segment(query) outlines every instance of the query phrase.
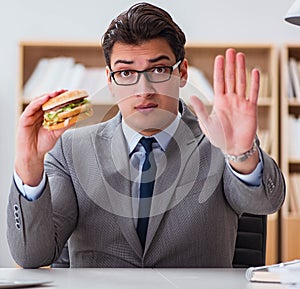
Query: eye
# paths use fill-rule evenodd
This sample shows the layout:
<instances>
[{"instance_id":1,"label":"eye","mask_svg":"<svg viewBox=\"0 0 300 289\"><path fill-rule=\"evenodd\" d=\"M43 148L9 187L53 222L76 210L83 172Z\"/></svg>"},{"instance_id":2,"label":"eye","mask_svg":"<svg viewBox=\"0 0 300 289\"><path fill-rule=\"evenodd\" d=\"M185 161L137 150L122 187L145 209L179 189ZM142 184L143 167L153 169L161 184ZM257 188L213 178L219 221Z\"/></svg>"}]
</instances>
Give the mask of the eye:
<instances>
[{"instance_id":1,"label":"eye","mask_svg":"<svg viewBox=\"0 0 300 289\"><path fill-rule=\"evenodd\" d=\"M122 70L124 71L119 71L115 73L115 77L120 78L129 78L135 75L136 73L135 71L129 70Z\"/></svg>"},{"instance_id":2,"label":"eye","mask_svg":"<svg viewBox=\"0 0 300 289\"><path fill-rule=\"evenodd\" d=\"M168 67L162 66L158 67L154 67L151 71L153 73L157 74L161 74L168 73Z\"/></svg>"}]
</instances>

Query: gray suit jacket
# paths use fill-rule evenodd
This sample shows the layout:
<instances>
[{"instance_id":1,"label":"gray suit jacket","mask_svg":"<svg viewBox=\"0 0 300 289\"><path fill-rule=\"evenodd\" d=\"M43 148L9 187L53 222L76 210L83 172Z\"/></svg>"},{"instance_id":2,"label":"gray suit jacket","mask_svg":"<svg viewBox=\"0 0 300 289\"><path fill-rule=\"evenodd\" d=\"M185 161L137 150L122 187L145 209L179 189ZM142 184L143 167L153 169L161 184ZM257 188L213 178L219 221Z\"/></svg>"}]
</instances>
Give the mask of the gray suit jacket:
<instances>
[{"instance_id":1,"label":"gray suit jacket","mask_svg":"<svg viewBox=\"0 0 300 289\"><path fill-rule=\"evenodd\" d=\"M12 255L17 263L23 267L37 267L51 264L59 255L66 241L69 241L70 259L71 267L231 267L235 245L238 216L245 212L261 214L272 213L279 209L284 199L285 187L283 176L274 161L262 151L264 168L261 185L257 187L248 186L237 178L225 164L224 157L220 150L212 146L202 133L194 116L183 104L181 121L174 137L169 144L165 152L165 156L158 168L151 208L151 212L145 248L143 252L136 232L132 215L132 204L129 161L127 146L122 132L120 114L107 122L88 127L69 130L62 136L53 150L48 153L45 162L45 170L47 177L47 185L42 195L38 200L31 202L22 197L13 182L8 205L8 240Z\"/></svg>"}]
</instances>

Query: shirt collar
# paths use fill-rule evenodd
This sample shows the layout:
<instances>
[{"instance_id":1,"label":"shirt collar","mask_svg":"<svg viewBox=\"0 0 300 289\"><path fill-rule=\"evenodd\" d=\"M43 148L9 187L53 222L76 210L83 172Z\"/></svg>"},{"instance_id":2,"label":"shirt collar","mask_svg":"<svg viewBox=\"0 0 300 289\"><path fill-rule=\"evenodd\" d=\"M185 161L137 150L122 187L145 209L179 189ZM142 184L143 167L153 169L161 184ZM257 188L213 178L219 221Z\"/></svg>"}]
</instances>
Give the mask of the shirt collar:
<instances>
[{"instance_id":1,"label":"shirt collar","mask_svg":"<svg viewBox=\"0 0 300 289\"><path fill-rule=\"evenodd\" d=\"M150 137L154 137L162 149L165 151L168 144L171 139L174 135L179 125L179 123L181 118L181 114L179 111L176 117L172 123L166 128L162 131ZM143 135L139 133L127 125L123 118L122 120L122 129L126 140L128 145L128 150L129 154L134 150L139 141Z\"/></svg>"}]
</instances>

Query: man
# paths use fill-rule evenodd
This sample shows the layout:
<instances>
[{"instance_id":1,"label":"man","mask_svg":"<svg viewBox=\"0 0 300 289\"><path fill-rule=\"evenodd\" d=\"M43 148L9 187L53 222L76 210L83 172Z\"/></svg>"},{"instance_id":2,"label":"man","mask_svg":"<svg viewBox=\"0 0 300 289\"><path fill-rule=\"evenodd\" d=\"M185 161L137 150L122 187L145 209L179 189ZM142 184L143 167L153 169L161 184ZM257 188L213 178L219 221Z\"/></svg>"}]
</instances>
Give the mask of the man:
<instances>
[{"instance_id":1,"label":"man","mask_svg":"<svg viewBox=\"0 0 300 289\"><path fill-rule=\"evenodd\" d=\"M188 77L188 65L184 52L185 36L166 11L146 3L138 3L113 20L103 37L102 43L107 64L106 70L108 85L117 102L120 113L110 121L83 128L69 130L49 131L42 128L42 104L62 91L48 94L34 100L27 106L20 119L17 140L17 152L15 164L15 181L12 185L8 210L8 239L13 257L21 267L37 267L51 264L60 254L65 242L69 241L70 263L71 267L231 267L235 244L238 217L243 213L266 214L276 212L283 202L285 191L284 181L281 172L273 160L259 148L259 143L256 138L257 120L257 102L259 86L259 72L255 68L252 72L250 94L246 96L245 56L228 48L225 57L219 56L215 59L214 76L214 87L215 97L212 113L208 115L202 102L195 96L190 99L198 119L179 98L179 89L185 85Z\"/></svg>"}]
</instances>

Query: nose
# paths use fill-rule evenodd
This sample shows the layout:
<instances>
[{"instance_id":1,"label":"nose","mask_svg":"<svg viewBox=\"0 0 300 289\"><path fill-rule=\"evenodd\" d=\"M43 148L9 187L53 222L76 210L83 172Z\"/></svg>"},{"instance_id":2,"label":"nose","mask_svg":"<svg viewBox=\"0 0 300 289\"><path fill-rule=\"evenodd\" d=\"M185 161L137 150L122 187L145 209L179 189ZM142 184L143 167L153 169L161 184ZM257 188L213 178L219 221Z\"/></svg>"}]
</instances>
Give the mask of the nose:
<instances>
[{"instance_id":1,"label":"nose","mask_svg":"<svg viewBox=\"0 0 300 289\"><path fill-rule=\"evenodd\" d=\"M137 88L136 94L142 96L147 96L152 94L155 93L155 89L153 85L154 84L150 82L147 77L146 72L143 72L140 76L140 78L137 84L136 85L136 90Z\"/></svg>"}]
</instances>

